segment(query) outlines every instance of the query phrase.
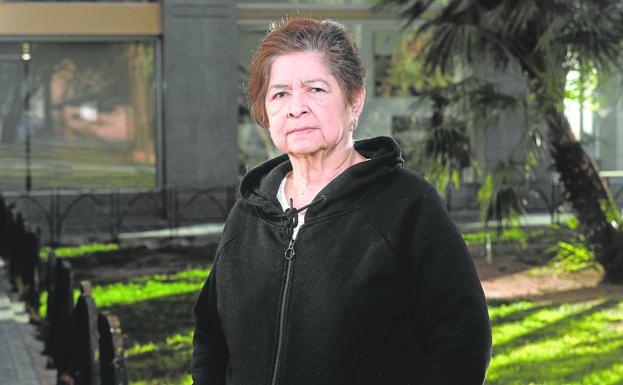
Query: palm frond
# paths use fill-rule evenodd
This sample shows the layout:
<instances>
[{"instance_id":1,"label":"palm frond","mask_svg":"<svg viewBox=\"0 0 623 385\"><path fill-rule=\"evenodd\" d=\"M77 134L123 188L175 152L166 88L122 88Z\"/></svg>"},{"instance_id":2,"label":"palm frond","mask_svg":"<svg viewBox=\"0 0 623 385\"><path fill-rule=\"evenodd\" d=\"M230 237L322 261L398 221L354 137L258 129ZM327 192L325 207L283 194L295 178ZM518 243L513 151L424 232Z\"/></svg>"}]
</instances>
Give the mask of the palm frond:
<instances>
[{"instance_id":1,"label":"palm frond","mask_svg":"<svg viewBox=\"0 0 623 385\"><path fill-rule=\"evenodd\" d=\"M494 113L503 112L517 108L518 104L517 97L505 93L499 92L492 84L487 83L474 90L473 96L474 98L472 105L476 110L482 111L487 110Z\"/></svg>"},{"instance_id":2,"label":"palm frond","mask_svg":"<svg viewBox=\"0 0 623 385\"><path fill-rule=\"evenodd\" d=\"M483 24L490 28L498 31L501 36L507 37L525 33L527 29L534 27L533 23L534 17L541 11L537 0L516 0L511 2L507 1L499 1L494 6L490 6L483 17Z\"/></svg>"},{"instance_id":3,"label":"palm frond","mask_svg":"<svg viewBox=\"0 0 623 385\"><path fill-rule=\"evenodd\" d=\"M442 125L434 127L428 131L424 140L423 153L425 157L442 166L449 166L454 169L461 169L469 166L471 155L469 137L465 134L466 128L464 122L444 122Z\"/></svg>"},{"instance_id":4,"label":"palm frond","mask_svg":"<svg viewBox=\"0 0 623 385\"><path fill-rule=\"evenodd\" d=\"M555 46L559 44L560 36L568 30L571 19L568 15L563 15L553 19L541 33L535 45L532 49L533 52L539 51L542 53L546 53Z\"/></svg>"},{"instance_id":5,"label":"palm frond","mask_svg":"<svg viewBox=\"0 0 623 385\"><path fill-rule=\"evenodd\" d=\"M417 33L426 33L431 36L424 50L426 66L430 68L440 68L447 73L451 73L461 64L469 66L475 64L482 64L483 53L493 60L493 64L498 68L506 68L511 61L516 60L533 73L538 73L537 67L530 56L528 50L516 39L505 36L494 23L489 23L487 19L478 14L478 8L446 17L440 16L423 24L419 29Z\"/></svg>"},{"instance_id":6,"label":"palm frond","mask_svg":"<svg viewBox=\"0 0 623 385\"><path fill-rule=\"evenodd\" d=\"M590 60L597 69L616 67L621 64L621 60L623 48L623 5L613 2L605 9L597 9L594 3L588 2L582 9L575 13L567 29L559 35L557 44L566 47L568 51L573 53L578 60Z\"/></svg>"},{"instance_id":7,"label":"palm frond","mask_svg":"<svg viewBox=\"0 0 623 385\"><path fill-rule=\"evenodd\" d=\"M522 196L523 194L522 190L523 184L517 182L522 180L520 171L517 164L507 160L507 162L499 162L495 169L485 177L485 182L478 193L478 202L481 209L481 220L486 223L490 221L495 221L499 230L506 224L516 222L519 216L525 212Z\"/></svg>"},{"instance_id":8,"label":"palm frond","mask_svg":"<svg viewBox=\"0 0 623 385\"><path fill-rule=\"evenodd\" d=\"M433 70L437 68L441 69L444 73L454 73L460 62L472 64L479 55L481 49L480 45L482 37L478 28L472 25L466 24L459 25L446 23L446 24L436 26L435 29L430 31L434 36L424 50L425 64L426 68Z\"/></svg>"},{"instance_id":9,"label":"palm frond","mask_svg":"<svg viewBox=\"0 0 623 385\"><path fill-rule=\"evenodd\" d=\"M416 21L422 18L422 17L430 8L435 6L436 0L379 0L372 8L372 12L379 13L388 10L397 12L405 17L405 27L407 27Z\"/></svg>"}]
</instances>

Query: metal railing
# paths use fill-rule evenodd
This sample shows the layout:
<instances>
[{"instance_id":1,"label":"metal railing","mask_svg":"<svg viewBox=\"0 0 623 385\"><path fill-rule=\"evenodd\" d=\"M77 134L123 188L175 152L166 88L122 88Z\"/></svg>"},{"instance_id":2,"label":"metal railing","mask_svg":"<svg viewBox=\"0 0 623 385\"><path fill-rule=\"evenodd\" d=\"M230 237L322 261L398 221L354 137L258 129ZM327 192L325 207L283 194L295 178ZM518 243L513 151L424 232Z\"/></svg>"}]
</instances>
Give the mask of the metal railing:
<instances>
[{"instance_id":1,"label":"metal railing","mask_svg":"<svg viewBox=\"0 0 623 385\"><path fill-rule=\"evenodd\" d=\"M236 189L232 186L204 188L161 188L146 190L113 189L109 190L61 190L22 192L7 192L2 194L7 202L17 207L28 219L31 224L40 228L42 237L50 244L60 244L68 235L86 238L95 238L117 240L122 232L127 232L168 228L172 229L180 226L210 222L224 222L236 198Z\"/></svg>"},{"instance_id":2,"label":"metal railing","mask_svg":"<svg viewBox=\"0 0 623 385\"><path fill-rule=\"evenodd\" d=\"M530 188L523 197L528 212L547 212L550 216L550 220L552 224L558 222L560 214L565 211L565 203L563 195L564 191L564 187L558 179L555 178L549 182L540 182L532 183ZM453 213L472 211L478 211L477 195L481 185L477 183L466 184L457 189L450 187L446 190L446 202L448 210ZM600 173L602 177L607 183L613 198L619 207L623 209L623 171L609 171Z\"/></svg>"},{"instance_id":3,"label":"metal railing","mask_svg":"<svg viewBox=\"0 0 623 385\"><path fill-rule=\"evenodd\" d=\"M9 192L2 194L7 202L16 206L28 219L32 227L40 227L42 239L51 244L60 244L69 236L89 239L118 240L121 233L159 229L175 229L183 226L206 223L223 223L236 200L236 188L232 186L206 188L172 188L168 187L145 190L118 189L104 190L63 190L20 192ZM550 182L534 183L532 188L523 197L529 212L547 212L550 216L552 224L558 222L559 214L564 211L563 186L555 179ZM446 192L447 207L453 214L478 211L477 196L480 184L467 184L458 189L449 188ZM623 208L623 172L617 173L607 172L602 175L609 185L612 195L619 206Z\"/></svg>"}]
</instances>

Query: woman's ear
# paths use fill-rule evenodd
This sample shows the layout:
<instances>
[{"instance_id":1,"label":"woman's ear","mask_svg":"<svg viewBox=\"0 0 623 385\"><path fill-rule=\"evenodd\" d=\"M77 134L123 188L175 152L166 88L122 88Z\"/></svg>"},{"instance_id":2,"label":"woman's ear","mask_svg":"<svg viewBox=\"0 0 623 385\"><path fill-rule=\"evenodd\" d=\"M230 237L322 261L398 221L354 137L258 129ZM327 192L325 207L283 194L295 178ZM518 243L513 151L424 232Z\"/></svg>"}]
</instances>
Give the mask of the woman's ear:
<instances>
[{"instance_id":1,"label":"woman's ear","mask_svg":"<svg viewBox=\"0 0 623 385\"><path fill-rule=\"evenodd\" d=\"M365 99L366 91L365 87L362 86L360 90L358 91L354 101L351 106L352 110L352 112L355 118L358 118L361 113L363 109Z\"/></svg>"}]
</instances>

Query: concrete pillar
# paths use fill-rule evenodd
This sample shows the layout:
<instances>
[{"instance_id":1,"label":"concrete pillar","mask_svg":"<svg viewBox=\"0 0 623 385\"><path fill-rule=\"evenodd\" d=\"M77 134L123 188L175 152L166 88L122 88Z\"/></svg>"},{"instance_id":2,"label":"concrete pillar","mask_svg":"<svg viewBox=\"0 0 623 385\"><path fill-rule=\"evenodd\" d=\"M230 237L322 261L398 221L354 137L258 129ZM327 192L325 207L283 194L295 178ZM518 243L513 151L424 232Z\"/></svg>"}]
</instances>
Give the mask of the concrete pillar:
<instances>
[{"instance_id":1,"label":"concrete pillar","mask_svg":"<svg viewBox=\"0 0 623 385\"><path fill-rule=\"evenodd\" d=\"M162 0L163 34L163 139L164 165L163 182L169 187L208 187L238 184L237 107L237 53L236 48L237 34L235 2L228 0Z\"/></svg>"}]
</instances>

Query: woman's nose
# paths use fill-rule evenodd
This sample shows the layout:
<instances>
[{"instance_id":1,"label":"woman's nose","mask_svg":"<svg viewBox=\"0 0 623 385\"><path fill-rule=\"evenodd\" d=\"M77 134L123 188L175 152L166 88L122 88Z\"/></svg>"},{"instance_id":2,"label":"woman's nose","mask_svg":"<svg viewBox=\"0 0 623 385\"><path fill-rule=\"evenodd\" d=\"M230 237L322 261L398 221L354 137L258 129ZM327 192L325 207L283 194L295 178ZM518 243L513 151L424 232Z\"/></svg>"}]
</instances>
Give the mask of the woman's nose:
<instances>
[{"instance_id":1,"label":"woman's nose","mask_svg":"<svg viewBox=\"0 0 623 385\"><path fill-rule=\"evenodd\" d=\"M296 118L308 112L308 108L302 95L298 92L294 92L290 100L290 104L288 114L287 116L291 118Z\"/></svg>"}]
</instances>

